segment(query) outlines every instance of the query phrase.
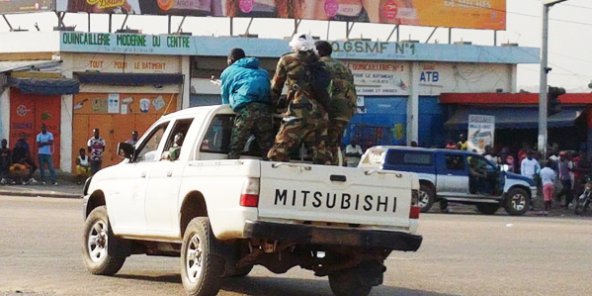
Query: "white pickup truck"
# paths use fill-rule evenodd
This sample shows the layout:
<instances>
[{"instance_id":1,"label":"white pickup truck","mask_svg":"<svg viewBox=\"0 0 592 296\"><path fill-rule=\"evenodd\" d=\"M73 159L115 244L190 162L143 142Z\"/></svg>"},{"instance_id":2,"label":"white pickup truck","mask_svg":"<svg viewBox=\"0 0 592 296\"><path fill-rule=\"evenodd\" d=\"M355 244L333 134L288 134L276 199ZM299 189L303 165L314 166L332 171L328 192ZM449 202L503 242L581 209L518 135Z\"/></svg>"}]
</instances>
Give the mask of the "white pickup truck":
<instances>
[{"instance_id":1,"label":"white pickup truck","mask_svg":"<svg viewBox=\"0 0 592 296\"><path fill-rule=\"evenodd\" d=\"M223 277L248 275L254 265L262 265L274 273L283 273L296 265L311 270L318 276L327 276L334 295L367 295L373 286L382 284L385 258L393 251L417 251L423 238L416 234L420 209L418 205L419 178L412 173L331 166L264 161L257 157L256 145L249 145L239 160L227 160L228 145L235 116L227 105L186 109L163 117L153 124L135 146L120 143L118 149L125 158L121 163L101 170L85 183L83 254L85 266L92 274L111 275L119 271L127 257L134 254L181 256L181 280L188 295L216 295ZM168 153L178 132L184 135L177 159Z\"/></svg>"}]
</instances>

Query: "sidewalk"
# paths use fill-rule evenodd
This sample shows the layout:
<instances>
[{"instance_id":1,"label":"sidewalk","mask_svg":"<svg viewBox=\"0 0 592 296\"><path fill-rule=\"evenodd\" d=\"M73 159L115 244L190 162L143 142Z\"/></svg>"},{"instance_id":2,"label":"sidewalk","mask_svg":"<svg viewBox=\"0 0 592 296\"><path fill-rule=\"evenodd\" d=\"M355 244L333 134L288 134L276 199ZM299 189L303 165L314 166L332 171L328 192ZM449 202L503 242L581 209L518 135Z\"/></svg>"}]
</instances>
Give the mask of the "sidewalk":
<instances>
[{"instance_id":1,"label":"sidewalk","mask_svg":"<svg viewBox=\"0 0 592 296\"><path fill-rule=\"evenodd\" d=\"M59 185L43 185L40 183L33 185L0 185L0 196L4 195L7 196L26 196L39 197L62 198L72 198L77 199L82 198L83 185L78 185L68 176L62 176L58 175L58 180Z\"/></svg>"}]
</instances>

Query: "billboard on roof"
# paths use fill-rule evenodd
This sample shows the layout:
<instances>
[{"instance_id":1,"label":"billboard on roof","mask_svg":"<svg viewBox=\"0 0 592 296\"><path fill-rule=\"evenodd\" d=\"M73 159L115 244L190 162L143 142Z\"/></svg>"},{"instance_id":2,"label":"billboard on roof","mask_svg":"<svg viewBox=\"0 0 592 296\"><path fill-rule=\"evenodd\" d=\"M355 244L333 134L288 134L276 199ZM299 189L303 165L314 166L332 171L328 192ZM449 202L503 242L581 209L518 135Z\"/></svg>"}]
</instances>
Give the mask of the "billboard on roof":
<instances>
[{"instance_id":1,"label":"billboard on roof","mask_svg":"<svg viewBox=\"0 0 592 296\"><path fill-rule=\"evenodd\" d=\"M161 15L236 17L271 18L283 18L343 21L421 26L478 29L504 30L506 26L506 0L141 0L57 0L57 10L71 12L110 13Z\"/></svg>"},{"instance_id":2,"label":"billboard on roof","mask_svg":"<svg viewBox=\"0 0 592 296\"><path fill-rule=\"evenodd\" d=\"M56 0L0 0L0 14L22 13L41 12L52 11L56 9Z\"/></svg>"}]
</instances>

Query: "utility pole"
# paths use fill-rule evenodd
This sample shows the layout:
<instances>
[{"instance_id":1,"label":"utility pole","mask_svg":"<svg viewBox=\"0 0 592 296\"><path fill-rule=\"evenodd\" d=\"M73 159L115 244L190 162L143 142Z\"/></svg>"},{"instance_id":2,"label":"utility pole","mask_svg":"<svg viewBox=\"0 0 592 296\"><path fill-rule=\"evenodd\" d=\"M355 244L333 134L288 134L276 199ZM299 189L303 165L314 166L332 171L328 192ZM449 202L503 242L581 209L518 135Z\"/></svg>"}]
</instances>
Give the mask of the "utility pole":
<instances>
[{"instance_id":1,"label":"utility pole","mask_svg":"<svg viewBox=\"0 0 592 296\"><path fill-rule=\"evenodd\" d=\"M547 153L548 132L547 91L547 74L552 69L548 67L548 30L549 10L555 4L567 1L568 0L543 0L542 35L541 56L540 69L540 77L539 100L539 110L538 143L538 149L546 159Z\"/></svg>"}]
</instances>

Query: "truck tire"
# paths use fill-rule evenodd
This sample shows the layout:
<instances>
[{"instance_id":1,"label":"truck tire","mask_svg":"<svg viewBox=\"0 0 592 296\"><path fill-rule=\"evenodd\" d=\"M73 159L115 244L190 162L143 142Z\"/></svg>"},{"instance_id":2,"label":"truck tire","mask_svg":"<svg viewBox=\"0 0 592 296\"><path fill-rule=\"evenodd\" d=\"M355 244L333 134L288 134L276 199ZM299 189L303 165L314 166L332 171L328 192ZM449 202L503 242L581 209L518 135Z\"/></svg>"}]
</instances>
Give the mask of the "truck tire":
<instances>
[{"instance_id":1,"label":"truck tire","mask_svg":"<svg viewBox=\"0 0 592 296\"><path fill-rule=\"evenodd\" d=\"M94 209L86 219L83 228L83 241L82 250L85 267L93 274L100 275L112 275L118 272L123 265L126 259L126 255L119 255L115 253L123 254L122 250L117 248L129 248L127 241L118 238L113 235L106 208L105 206L101 206Z\"/></svg>"},{"instance_id":2,"label":"truck tire","mask_svg":"<svg viewBox=\"0 0 592 296\"><path fill-rule=\"evenodd\" d=\"M361 283L358 279L358 273L356 269L346 269L348 270L341 271L334 273L328 275L330 287L332 291L335 296L367 296L370 292L373 286Z\"/></svg>"},{"instance_id":3,"label":"truck tire","mask_svg":"<svg viewBox=\"0 0 592 296\"><path fill-rule=\"evenodd\" d=\"M508 214L516 216L525 214L528 211L530 202L527 192L523 189L519 188L511 188L508 193L505 202L505 209Z\"/></svg>"},{"instance_id":4,"label":"truck tire","mask_svg":"<svg viewBox=\"0 0 592 296\"><path fill-rule=\"evenodd\" d=\"M432 206L434 202L435 198L435 193L433 187L423 183L420 184L419 197L419 203L421 210L422 213L428 212Z\"/></svg>"},{"instance_id":5,"label":"truck tire","mask_svg":"<svg viewBox=\"0 0 592 296\"><path fill-rule=\"evenodd\" d=\"M224 260L214 254L215 242L215 238L210 228L209 218L205 217L198 217L191 220L187 227L183 237L181 252L181 278L187 295L198 296L212 296L217 294L220 288L222 280L222 275L224 268Z\"/></svg>"},{"instance_id":6,"label":"truck tire","mask_svg":"<svg viewBox=\"0 0 592 296\"><path fill-rule=\"evenodd\" d=\"M499 204L484 203L482 204L477 204L476 206L478 211L483 214L488 215L493 215L499 208Z\"/></svg>"}]
</instances>

